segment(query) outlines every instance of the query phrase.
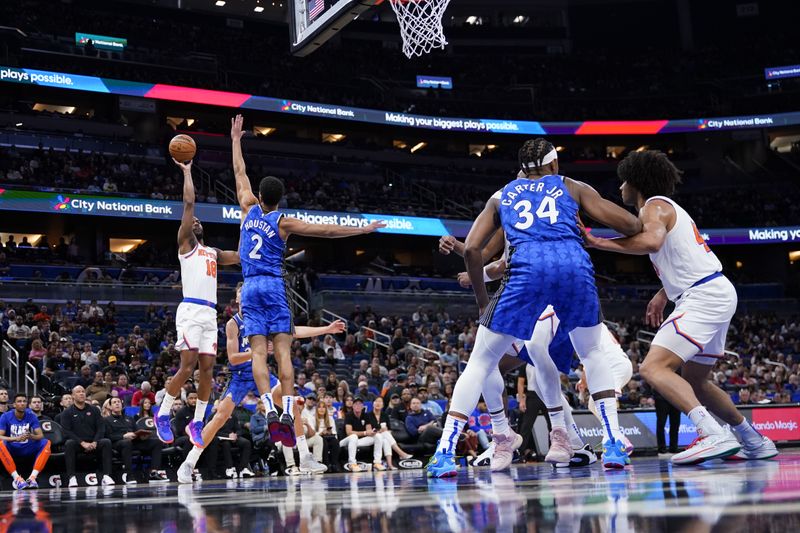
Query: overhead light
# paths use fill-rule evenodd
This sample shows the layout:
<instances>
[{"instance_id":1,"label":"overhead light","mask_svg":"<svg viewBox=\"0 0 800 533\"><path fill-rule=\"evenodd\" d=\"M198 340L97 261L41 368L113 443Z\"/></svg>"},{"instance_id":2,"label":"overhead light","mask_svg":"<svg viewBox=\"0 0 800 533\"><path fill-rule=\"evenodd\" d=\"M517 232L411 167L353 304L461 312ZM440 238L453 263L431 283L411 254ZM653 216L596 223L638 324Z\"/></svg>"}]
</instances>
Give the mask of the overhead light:
<instances>
[{"instance_id":1,"label":"overhead light","mask_svg":"<svg viewBox=\"0 0 800 533\"><path fill-rule=\"evenodd\" d=\"M43 111L47 112L65 114L73 114L77 108L74 106L53 105L41 103L37 103L31 108L35 111L39 112Z\"/></svg>"},{"instance_id":2,"label":"overhead light","mask_svg":"<svg viewBox=\"0 0 800 533\"><path fill-rule=\"evenodd\" d=\"M529 17L522 15L518 15L513 19L513 23L515 24L519 24L521 25L527 23L529 19Z\"/></svg>"},{"instance_id":3,"label":"overhead light","mask_svg":"<svg viewBox=\"0 0 800 533\"><path fill-rule=\"evenodd\" d=\"M639 147L634 151L639 152L647 151L648 147L647 145L643 145Z\"/></svg>"},{"instance_id":4,"label":"overhead light","mask_svg":"<svg viewBox=\"0 0 800 533\"><path fill-rule=\"evenodd\" d=\"M216 6L221 7L225 6L226 5L226 1L224 0L217 0L215 3Z\"/></svg>"},{"instance_id":5,"label":"overhead light","mask_svg":"<svg viewBox=\"0 0 800 533\"><path fill-rule=\"evenodd\" d=\"M264 7L259 5L260 6L256 6L254 9L255 12L260 13L264 11Z\"/></svg>"},{"instance_id":6,"label":"overhead light","mask_svg":"<svg viewBox=\"0 0 800 533\"><path fill-rule=\"evenodd\" d=\"M117 238L109 238L109 248L112 253L127 253L131 252L147 241L143 239Z\"/></svg>"},{"instance_id":7,"label":"overhead light","mask_svg":"<svg viewBox=\"0 0 800 533\"><path fill-rule=\"evenodd\" d=\"M393 147L397 149L403 150L407 148L408 146L406 142L401 140L393 140Z\"/></svg>"},{"instance_id":8,"label":"overhead light","mask_svg":"<svg viewBox=\"0 0 800 533\"><path fill-rule=\"evenodd\" d=\"M322 142L327 143L336 143L341 141L346 138L346 134L336 133L322 133Z\"/></svg>"},{"instance_id":9,"label":"overhead light","mask_svg":"<svg viewBox=\"0 0 800 533\"><path fill-rule=\"evenodd\" d=\"M254 126L253 131L256 136L267 136L271 134L277 130L273 127L261 126Z\"/></svg>"},{"instance_id":10,"label":"overhead light","mask_svg":"<svg viewBox=\"0 0 800 533\"><path fill-rule=\"evenodd\" d=\"M565 148L564 146L557 146L556 149L557 152L563 152L561 151L565 150Z\"/></svg>"},{"instance_id":11,"label":"overhead light","mask_svg":"<svg viewBox=\"0 0 800 533\"><path fill-rule=\"evenodd\" d=\"M482 23L481 18L477 16L468 16L466 20L466 23L472 25L478 25Z\"/></svg>"},{"instance_id":12,"label":"overhead light","mask_svg":"<svg viewBox=\"0 0 800 533\"><path fill-rule=\"evenodd\" d=\"M427 146L426 142L421 141L412 147L410 151L412 153L414 153Z\"/></svg>"},{"instance_id":13,"label":"overhead light","mask_svg":"<svg viewBox=\"0 0 800 533\"><path fill-rule=\"evenodd\" d=\"M23 125L23 123L21 122L19 122L14 125L17 127L22 127Z\"/></svg>"}]
</instances>

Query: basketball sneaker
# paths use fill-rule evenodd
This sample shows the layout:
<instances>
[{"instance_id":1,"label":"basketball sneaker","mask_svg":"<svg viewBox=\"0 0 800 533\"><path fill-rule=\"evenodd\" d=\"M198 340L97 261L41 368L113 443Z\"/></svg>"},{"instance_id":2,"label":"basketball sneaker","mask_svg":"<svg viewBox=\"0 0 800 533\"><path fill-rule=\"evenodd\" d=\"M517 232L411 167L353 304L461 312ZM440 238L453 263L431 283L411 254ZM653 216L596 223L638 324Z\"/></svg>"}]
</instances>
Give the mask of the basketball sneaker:
<instances>
[{"instance_id":1,"label":"basketball sneaker","mask_svg":"<svg viewBox=\"0 0 800 533\"><path fill-rule=\"evenodd\" d=\"M611 469L621 469L631 462L626 451L623 442L618 439L606 440L603 445L602 461L604 468Z\"/></svg>"},{"instance_id":2,"label":"basketball sneaker","mask_svg":"<svg viewBox=\"0 0 800 533\"><path fill-rule=\"evenodd\" d=\"M267 421L270 437L273 443L280 443L293 449L296 444L296 437L294 431L294 422L293 418L290 414L286 413L278 417L277 412L273 411L267 414Z\"/></svg>"},{"instance_id":3,"label":"basketball sneaker","mask_svg":"<svg viewBox=\"0 0 800 533\"><path fill-rule=\"evenodd\" d=\"M773 441L767 437L762 435L762 440L756 446L749 446L747 442L743 441L741 444L741 450L734 454L725 458L727 460L763 460L772 458L778 455L778 451Z\"/></svg>"},{"instance_id":4,"label":"basketball sneaker","mask_svg":"<svg viewBox=\"0 0 800 533\"><path fill-rule=\"evenodd\" d=\"M721 433L702 436L698 436L686 450L671 457L672 464L679 465L689 465L698 464L708 460L727 457L735 454L740 451L742 446L733 434L727 431Z\"/></svg>"},{"instance_id":5,"label":"basketball sneaker","mask_svg":"<svg viewBox=\"0 0 800 533\"><path fill-rule=\"evenodd\" d=\"M510 466L513 460L514 451L522 445L523 440L522 436L511 430L509 435L496 434L493 440L496 445L490 462L492 471L504 470Z\"/></svg>"},{"instance_id":6,"label":"basketball sneaker","mask_svg":"<svg viewBox=\"0 0 800 533\"><path fill-rule=\"evenodd\" d=\"M14 489L17 490L23 490L27 488L28 488L28 484L22 477L18 477L13 480L12 484Z\"/></svg>"},{"instance_id":7,"label":"basketball sneaker","mask_svg":"<svg viewBox=\"0 0 800 533\"><path fill-rule=\"evenodd\" d=\"M565 428L558 427L551 429L550 436L550 447L544 461L552 464L565 463L569 463L574 454L574 452L570 443L568 434Z\"/></svg>"},{"instance_id":8,"label":"basketball sneaker","mask_svg":"<svg viewBox=\"0 0 800 533\"><path fill-rule=\"evenodd\" d=\"M442 451L437 451L431 459L426 469L429 477L440 478L457 476L457 468L455 462L453 453L446 453Z\"/></svg>"},{"instance_id":9,"label":"basketball sneaker","mask_svg":"<svg viewBox=\"0 0 800 533\"><path fill-rule=\"evenodd\" d=\"M320 474L324 473L328 470L327 466L315 460L315 459L311 453L307 453L300 456L300 469L303 471L308 472L312 474Z\"/></svg>"},{"instance_id":10,"label":"basketball sneaker","mask_svg":"<svg viewBox=\"0 0 800 533\"><path fill-rule=\"evenodd\" d=\"M569 462L559 463L554 464L554 468L564 468L588 466L597 462L597 456L593 448L588 443L584 447L573 450L574 454Z\"/></svg>"},{"instance_id":11,"label":"basketball sneaker","mask_svg":"<svg viewBox=\"0 0 800 533\"><path fill-rule=\"evenodd\" d=\"M475 467L482 466L489 466L493 457L496 446L496 442L492 441L487 449L479 455L472 460L471 465Z\"/></svg>"},{"instance_id":12,"label":"basketball sneaker","mask_svg":"<svg viewBox=\"0 0 800 533\"><path fill-rule=\"evenodd\" d=\"M177 471L177 480L179 484L189 484L193 482L193 476L194 470L192 466L187 462L183 462L180 466Z\"/></svg>"},{"instance_id":13,"label":"basketball sneaker","mask_svg":"<svg viewBox=\"0 0 800 533\"><path fill-rule=\"evenodd\" d=\"M38 483L35 477L31 477L26 481L27 487L25 488L30 489L37 489L39 488Z\"/></svg>"},{"instance_id":14,"label":"basketball sneaker","mask_svg":"<svg viewBox=\"0 0 800 533\"><path fill-rule=\"evenodd\" d=\"M202 433L204 425L205 424L201 421L194 420L186 426L186 432L189 437L189 439L193 445L199 448L204 448L205 446L202 437Z\"/></svg>"},{"instance_id":15,"label":"basketball sneaker","mask_svg":"<svg viewBox=\"0 0 800 533\"><path fill-rule=\"evenodd\" d=\"M156 424L156 430L159 440L166 444L170 444L174 441L174 437L171 429L169 416L157 416L155 420Z\"/></svg>"}]
</instances>

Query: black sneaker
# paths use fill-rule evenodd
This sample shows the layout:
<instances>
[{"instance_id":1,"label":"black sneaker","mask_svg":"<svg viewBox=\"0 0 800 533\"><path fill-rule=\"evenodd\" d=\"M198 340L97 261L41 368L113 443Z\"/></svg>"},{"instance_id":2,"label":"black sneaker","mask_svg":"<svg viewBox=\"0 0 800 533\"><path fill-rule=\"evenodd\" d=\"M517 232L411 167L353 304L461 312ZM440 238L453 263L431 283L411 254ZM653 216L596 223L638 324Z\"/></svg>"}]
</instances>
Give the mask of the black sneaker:
<instances>
[{"instance_id":1,"label":"black sneaker","mask_svg":"<svg viewBox=\"0 0 800 533\"><path fill-rule=\"evenodd\" d=\"M160 483L169 482L169 479L164 470L152 470L149 475L149 483Z\"/></svg>"}]
</instances>

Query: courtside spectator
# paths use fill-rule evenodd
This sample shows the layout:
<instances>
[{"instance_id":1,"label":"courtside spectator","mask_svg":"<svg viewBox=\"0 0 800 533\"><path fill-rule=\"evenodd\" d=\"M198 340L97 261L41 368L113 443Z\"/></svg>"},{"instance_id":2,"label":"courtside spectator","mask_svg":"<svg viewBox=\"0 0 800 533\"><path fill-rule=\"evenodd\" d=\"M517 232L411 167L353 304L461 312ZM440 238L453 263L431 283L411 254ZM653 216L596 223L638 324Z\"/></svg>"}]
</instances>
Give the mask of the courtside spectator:
<instances>
[{"instance_id":1,"label":"courtside spectator","mask_svg":"<svg viewBox=\"0 0 800 533\"><path fill-rule=\"evenodd\" d=\"M31 410L37 417L40 421L46 419L50 418L46 416L43 411L44 407L44 403L42 397L34 395L30 397L29 407Z\"/></svg>"},{"instance_id":2,"label":"courtside spectator","mask_svg":"<svg viewBox=\"0 0 800 533\"><path fill-rule=\"evenodd\" d=\"M119 398L111 398L110 403L110 415L104 418L106 426L106 436L111 441L113 449L119 452L123 463L124 471L121 478L124 484L136 484L137 480L132 476L132 462L133 452L137 451L151 458L149 478L150 482L164 482L168 481L166 474L161 468L161 464L163 445L157 438L153 438L152 431L144 430L137 431L134 421L123 413L123 404Z\"/></svg>"},{"instance_id":3,"label":"courtside spectator","mask_svg":"<svg viewBox=\"0 0 800 533\"><path fill-rule=\"evenodd\" d=\"M95 455L101 460L103 477L102 478L102 485L114 485L115 483L111 476L112 449L110 440L105 437L105 425L98 407L86 403L86 392L82 386L75 386L72 391L73 405L65 410L61 416L61 423L66 439L64 452L69 487L77 487L78 483L75 474L75 470L78 453Z\"/></svg>"},{"instance_id":4,"label":"courtside spectator","mask_svg":"<svg viewBox=\"0 0 800 533\"><path fill-rule=\"evenodd\" d=\"M422 386L418 388L417 398L420 400L423 409L430 411L435 417L440 417L443 413L442 407L438 403L434 401L429 399L427 386Z\"/></svg>"},{"instance_id":5,"label":"courtside spectator","mask_svg":"<svg viewBox=\"0 0 800 533\"><path fill-rule=\"evenodd\" d=\"M326 401L321 401L313 411L313 415L308 416L308 422L318 436L322 437L323 443L323 448L322 459L317 460L328 466L330 472L336 472L340 471L340 467L338 459L340 450L339 439L337 433L336 425L332 414L329 410ZM332 400L332 396L325 397Z\"/></svg>"},{"instance_id":6,"label":"courtside spectator","mask_svg":"<svg viewBox=\"0 0 800 533\"><path fill-rule=\"evenodd\" d=\"M422 408L422 404L418 398L413 398L410 402L410 409L406 417L405 422L406 428L410 436L417 439L418 443L427 443L434 444L438 441L442 434L442 430L438 419L429 411Z\"/></svg>"},{"instance_id":7,"label":"courtside spectator","mask_svg":"<svg viewBox=\"0 0 800 533\"><path fill-rule=\"evenodd\" d=\"M27 406L27 397L23 394L17 394L14 399L14 410L0 416L0 459L13 480L14 489L38 488L37 476L44 468L50 456L50 441L44 437L38 418ZM26 480L18 473L14 459L36 455L36 459L31 474Z\"/></svg>"},{"instance_id":8,"label":"courtside spectator","mask_svg":"<svg viewBox=\"0 0 800 533\"><path fill-rule=\"evenodd\" d=\"M384 457L390 470L394 470L393 459L393 452L397 453L401 460L413 457L401 449L394 438L391 432L389 418L388 414L384 408L384 399L378 396L373 402L372 421L377 429L375 437L375 446L381 448Z\"/></svg>"},{"instance_id":9,"label":"courtside spectator","mask_svg":"<svg viewBox=\"0 0 800 533\"><path fill-rule=\"evenodd\" d=\"M381 461L382 449L378 446L374 446L376 430L372 426L372 419L371 415L365 412L363 400L359 397L354 397L351 411L345 415L345 424L346 438L340 441L340 447L346 447L348 452L348 462L344 468L352 472L358 472L362 471L356 459L357 451L359 447L366 447L373 446L373 468L376 470L386 470Z\"/></svg>"}]
</instances>

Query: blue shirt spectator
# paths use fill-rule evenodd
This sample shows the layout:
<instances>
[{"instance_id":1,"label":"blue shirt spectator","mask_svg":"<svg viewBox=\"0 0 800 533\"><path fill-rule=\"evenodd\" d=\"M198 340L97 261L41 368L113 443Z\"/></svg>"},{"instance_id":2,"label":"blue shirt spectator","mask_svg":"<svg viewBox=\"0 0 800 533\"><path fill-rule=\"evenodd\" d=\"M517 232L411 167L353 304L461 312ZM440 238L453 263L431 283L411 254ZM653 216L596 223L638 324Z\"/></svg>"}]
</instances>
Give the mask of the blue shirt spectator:
<instances>
[{"instance_id":1,"label":"blue shirt spectator","mask_svg":"<svg viewBox=\"0 0 800 533\"><path fill-rule=\"evenodd\" d=\"M419 399L416 398L411 401L411 409L407 414L405 422L406 428L410 436L417 437L421 432L421 427L433 422L437 422L437 418L428 409L422 409Z\"/></svg>"}]
</instances>

